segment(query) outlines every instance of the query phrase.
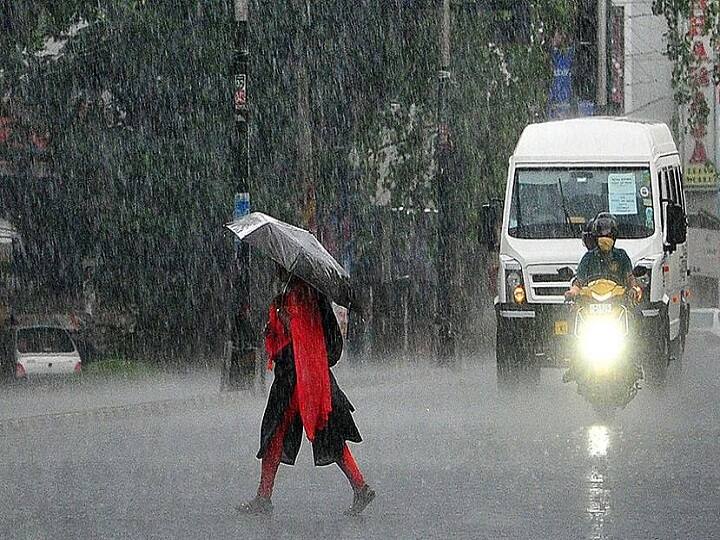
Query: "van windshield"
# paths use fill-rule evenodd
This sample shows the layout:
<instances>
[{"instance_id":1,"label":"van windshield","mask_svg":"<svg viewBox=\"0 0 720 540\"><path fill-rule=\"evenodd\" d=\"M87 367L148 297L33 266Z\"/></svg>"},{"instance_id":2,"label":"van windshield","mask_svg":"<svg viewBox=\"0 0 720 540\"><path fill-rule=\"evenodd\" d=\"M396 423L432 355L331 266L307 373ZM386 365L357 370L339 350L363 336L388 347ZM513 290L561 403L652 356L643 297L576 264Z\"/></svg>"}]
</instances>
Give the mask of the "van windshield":
<instances>
[{"instance_id":1,"label":"van windshield","mask_svg":"<svg viewBox=\"0 0 720 540\"><path fill-rule=\"evenodd\" d=\"M611 167L607 168L567 168L529 168L516 170L510 213L508 232L511 237L530 239L580 238L585 225L600 212L611 212L617 219L620 238L647 238L654 233L654 214L650 168Z\"/></svg>"}]
</instances>

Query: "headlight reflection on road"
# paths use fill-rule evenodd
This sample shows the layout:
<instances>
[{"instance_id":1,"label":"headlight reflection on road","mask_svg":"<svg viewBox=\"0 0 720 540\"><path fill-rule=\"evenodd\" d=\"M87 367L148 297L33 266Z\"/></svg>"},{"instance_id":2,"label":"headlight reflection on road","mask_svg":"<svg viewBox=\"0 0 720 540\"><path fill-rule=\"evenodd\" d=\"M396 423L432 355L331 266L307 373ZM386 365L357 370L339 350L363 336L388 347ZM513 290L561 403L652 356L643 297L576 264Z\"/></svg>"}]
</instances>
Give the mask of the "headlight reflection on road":
<instances>
[{"instance_id":1,"label":"headlight reflection on road","mask_svg":"<svg viewBox=\"0 0 720 540\"><path fill-rule=\"evenodd\" d=\"M590 519L590 531L589 538L596 540L606 539L605 526L611 506L610 495L610 491L607 486L605 474L594 466L587 478L588 499L588 503L586 511Z\"/></svg>"},{"instance_id":2,"label":"headlight reflection on road","mask_svg":"<svg viewBox=\"0 0 720 540\"><path fill-rule=\"evenodd\" d=\"M588 430L588 449L590 457L602 457L606 456L610 443L609 431L607 427L602 425L593 425Z\"/></svg>"},{"instance_id":3,"label":"headlight reflection on road","mask_svg":"<svg viewBox=\"0 0 720 540\"><path fill-rule=\"evenodd\" d=\"M587 430L589 456L593 459L591 469L586 478L586 487L588 496L586 512L590 519L590 531L589 538L596 540L606 539L607 535L605 529L611 506L610 491L607 485L607 460L598 458L606 458L610 444L610 432L607 426L601 425L593 425Z\"/></svg>"}]
</instances>

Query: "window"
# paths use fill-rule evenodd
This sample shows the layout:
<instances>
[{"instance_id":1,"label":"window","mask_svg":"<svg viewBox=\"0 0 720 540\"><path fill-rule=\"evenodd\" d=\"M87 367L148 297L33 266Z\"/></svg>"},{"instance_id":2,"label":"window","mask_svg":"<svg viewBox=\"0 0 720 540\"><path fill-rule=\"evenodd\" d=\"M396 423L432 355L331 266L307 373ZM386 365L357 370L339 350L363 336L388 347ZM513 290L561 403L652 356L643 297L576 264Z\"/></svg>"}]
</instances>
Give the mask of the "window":
<instances>
[{"instance_id":1,"label":"window","mask_svg":"<svg viewBox=\"0 0 720 540\"><path fill-rule=\"evenodd\" d=\"M70 353L76 351L67 331L60 328L40 327L19 329L17 335L17 351L22 354L29 353Z\"/></svg>"},{"instance_id":2,"label":"window","mask_svg":"<svg viewBox=\"0 0 720 540\"><path fill-rule=\"evenodd\" d=\"M672 197L670 189L669 178L669 172L667 168L662 168L659 173L661 190L661 196L662 202L670 202Z\"/></svg>"},{"instance_id":3,"label":"window","mask_svg":"<svg viewBox=\"0 0 720 540\"><path fill-rule=\"evenodd\" d=\"M683 190L682 173L679 167L675 166L673 169L675 174L675 188L677 195L677 203L686 211L685 200L685 195Z\"/></svg>"},{"instance_id":4,"label":"window","mask_svg":"<svg viewBox=\"0 0 720 540\"><path fill-rule=\"evenodd\" d=\"M591 168L530 168L517 170L513 186L508 233L511 237L536 239L551 238L580 238L585 225L600 212L608 211L614 214L618 222L620 238L645 238L654 234L654 214L651 177L649 168L609 167Z\"/></svg>"},{"instance_id":5,"label":"window","mask_svg":"<svg viewBox=\"0 0 720 540\"><path fill-rule=\"evenodd\" d=\"M679 199L677 189L676 176L676 172L674 167L669 169L668 170L668 177L669 187L670 199L673 204L677 204Z\"/></svg>"}]
</instances>

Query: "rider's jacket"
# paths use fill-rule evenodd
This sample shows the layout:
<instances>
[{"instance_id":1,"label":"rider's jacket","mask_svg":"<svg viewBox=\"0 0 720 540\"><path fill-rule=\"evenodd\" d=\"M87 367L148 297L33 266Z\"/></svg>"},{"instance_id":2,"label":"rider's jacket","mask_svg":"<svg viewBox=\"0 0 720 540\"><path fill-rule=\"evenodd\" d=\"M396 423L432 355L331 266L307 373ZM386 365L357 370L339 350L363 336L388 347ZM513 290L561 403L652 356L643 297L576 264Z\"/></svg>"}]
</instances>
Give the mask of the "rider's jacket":
<instances>
[{"instance_id":1,"label":"rider's jacket","mask_svg":"<svg viewBox=\"0 0 720 540\"><path fill-rule=\"evenodd\" d=\"M601 252L598 247L585 253L578 266L574 283L580 286L586 285L589 279L597 277L603 277L624 285L632 271L632 264L628 255L623 249L614 247L606 254Z\"/></svg>"}]
</instances>

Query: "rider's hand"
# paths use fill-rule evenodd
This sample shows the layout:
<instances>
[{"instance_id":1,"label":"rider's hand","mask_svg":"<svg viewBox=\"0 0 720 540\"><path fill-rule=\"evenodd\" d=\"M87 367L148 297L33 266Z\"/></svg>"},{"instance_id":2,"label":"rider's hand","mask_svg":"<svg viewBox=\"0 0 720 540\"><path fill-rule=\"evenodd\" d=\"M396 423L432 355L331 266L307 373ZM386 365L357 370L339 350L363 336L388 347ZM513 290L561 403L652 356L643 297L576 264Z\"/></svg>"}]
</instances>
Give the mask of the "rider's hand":
<instances>
[{"instance_id":1,"label":"rider's hand","mask_svg":"<svg viewBox=\"0 0 720 540\"><path fill-rule=\"evenodd\" d=\"M569 301L574 300L579 292L579 290L576 286L572 286L569 290L564 293L565 299L567 301Z\"/></svg>"},{"instance_id":2,"label":"rider's hand","mask_svg":"<svg viewBox=\"0 0 720 540\"><path fill-rule=\"evenodd\" d=\"M641 301L642 297L642 289L638 285L634 285L629 289L630 295L632 299L635 303L639 303Z\"/></svg>"}]
</instances>

